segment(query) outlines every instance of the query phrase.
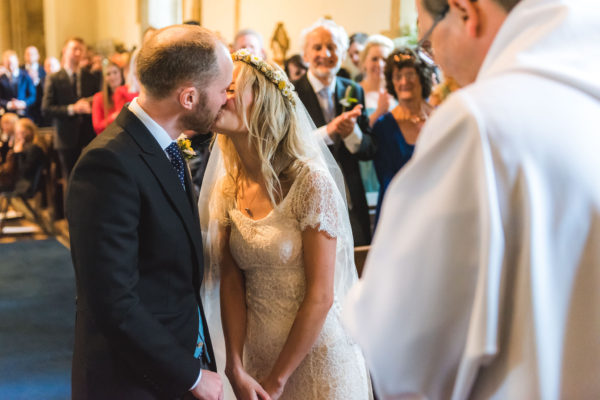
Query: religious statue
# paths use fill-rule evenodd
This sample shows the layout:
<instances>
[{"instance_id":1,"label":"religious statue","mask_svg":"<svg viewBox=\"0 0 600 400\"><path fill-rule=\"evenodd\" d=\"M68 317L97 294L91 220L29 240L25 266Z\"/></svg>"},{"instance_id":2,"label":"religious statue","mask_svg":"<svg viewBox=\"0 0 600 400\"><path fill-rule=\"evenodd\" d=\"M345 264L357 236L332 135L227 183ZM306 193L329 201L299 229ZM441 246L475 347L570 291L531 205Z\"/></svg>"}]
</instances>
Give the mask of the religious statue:
<instances>
[{"instance_id":1,"label":"religious statue","mask_svg":"<svg viewBox=\"0 0 600 400\"><path fill-rule=\"evenodd\" d=\"M289 46L289 38L282 22L278 22L277 26L272 37L270 45L273 54L272 58L275 62L281 66L283 66Z\"/></svg>"}]
</instances>

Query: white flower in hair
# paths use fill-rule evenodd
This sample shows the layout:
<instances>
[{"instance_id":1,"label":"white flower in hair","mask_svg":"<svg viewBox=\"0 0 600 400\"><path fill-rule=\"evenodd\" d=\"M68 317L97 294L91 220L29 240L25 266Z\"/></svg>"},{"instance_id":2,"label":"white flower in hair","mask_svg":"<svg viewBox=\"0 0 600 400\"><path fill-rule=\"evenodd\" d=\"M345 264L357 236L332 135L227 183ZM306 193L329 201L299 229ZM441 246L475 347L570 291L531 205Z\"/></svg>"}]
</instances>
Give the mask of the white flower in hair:
<instances>
[{"instance_id":1,"label":"white flower in hair","mask_svg":"<svg viewBox=\"0 0 600 400\"><path fill-rule=\"evenodd\" d=\"M241 57L245 57L250 55L250 52L246 49L245 48L237 51L236 54L237 54Z\"/></svg>"}]
</instances>

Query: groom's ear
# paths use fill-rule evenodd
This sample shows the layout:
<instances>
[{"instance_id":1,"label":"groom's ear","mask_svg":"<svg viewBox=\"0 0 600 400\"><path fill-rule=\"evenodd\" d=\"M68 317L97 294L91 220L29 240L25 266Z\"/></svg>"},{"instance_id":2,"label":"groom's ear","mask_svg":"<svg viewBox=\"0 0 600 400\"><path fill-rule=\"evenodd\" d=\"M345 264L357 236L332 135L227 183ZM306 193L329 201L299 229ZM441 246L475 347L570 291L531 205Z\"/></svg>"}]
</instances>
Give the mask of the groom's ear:
<instances>
[{"instance_id":1,"label":"groom's ear","mask_svg":"<svg viewBox=\"0 0 600 400\"><path fill-rule=\"evenodd\" d=\"M179 101L182 107L190 111L193 109L195 103L197 103L199 95L198 91L195 87L191 86L186 86L188 87L183 87L179 94Z\"/></svg>"}]
</instances>

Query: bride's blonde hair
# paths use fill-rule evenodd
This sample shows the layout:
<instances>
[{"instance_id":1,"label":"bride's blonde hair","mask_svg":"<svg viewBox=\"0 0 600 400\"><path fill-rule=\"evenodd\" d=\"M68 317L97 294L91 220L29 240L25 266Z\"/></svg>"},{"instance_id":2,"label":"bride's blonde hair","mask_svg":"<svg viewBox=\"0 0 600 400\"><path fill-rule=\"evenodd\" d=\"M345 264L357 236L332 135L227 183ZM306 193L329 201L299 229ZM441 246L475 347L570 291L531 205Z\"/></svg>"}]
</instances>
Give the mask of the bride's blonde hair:
<instances>
[{"instance_id":1,"label":"bride's blonde hair","mask_svg":"<svg viewBox=\"0 0 600 400\"><path fill-rule=\"evenodd\" d=\"M252 66L244 62L237 61L241 67L235 83L236 93L244 93L247 87L251 85L253 96L253 102L246 114L247 106L243 100L242 96L235 96L236 107L239 111L241 119L248 131L248 139L250 146L256 153L261 162L261 171L269 197L273 205L277 204L284 198L281 182L282 178L288 181L293 181L306 161L311 157L307 148L301 139L299 122L293 102L283 95L278 86L266 78L264 74ZM227 204L227 209L233 208L233 203L238 196L241 180L244 174L240 158L230 138L221 134L218 138L218 144L222 152L226 174L220 185L223 197L221 201ZM283 72L276 64L268 63L277 70ZM296 96L296 102L300 100Z\"/></svg>"}]
</instances>

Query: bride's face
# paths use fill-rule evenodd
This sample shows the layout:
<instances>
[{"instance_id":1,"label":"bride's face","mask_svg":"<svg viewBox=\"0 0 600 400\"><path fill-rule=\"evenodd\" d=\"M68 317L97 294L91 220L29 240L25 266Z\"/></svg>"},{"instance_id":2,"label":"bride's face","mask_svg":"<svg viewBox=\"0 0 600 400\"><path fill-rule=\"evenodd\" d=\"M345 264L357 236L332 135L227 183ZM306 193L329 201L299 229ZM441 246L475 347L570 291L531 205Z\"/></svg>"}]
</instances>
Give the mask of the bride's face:
<instances>
[{"instance_id":1,"label":"bride's face","mask_svg":"<svg viewBox=\"0 0 600 400\"><path fill-rule=\"evenodd\" d=\"M227 91L227 101L223 107L217 120L214 126L214 131L227 135L235 135L241 133L247 133L248 131L243 122L242 117L242 110L239 110L236 105L236 98L241 97L242 103L246 109L246 115L249 115L250 109L253 102L253 95L251 85L247 85L243 92L241 93L236 90L236 84L242 65L240 62L236 62L234 66L233 75L233 80Z\"/></svg>"}]
</instances>

